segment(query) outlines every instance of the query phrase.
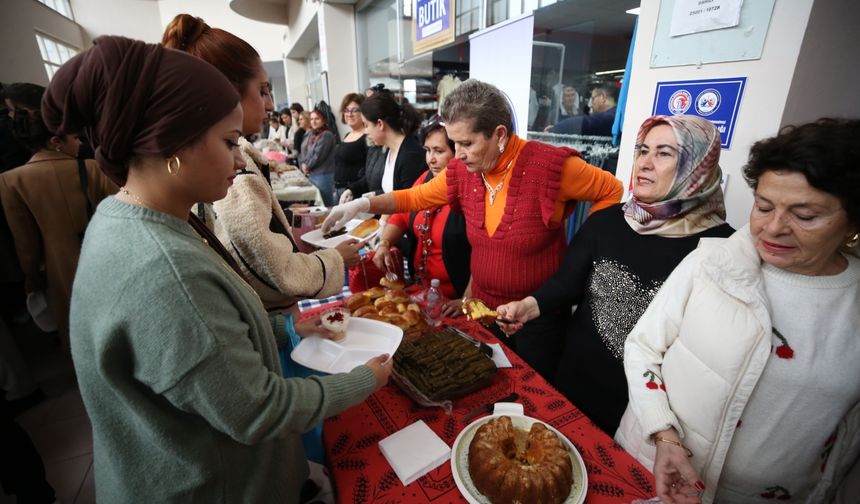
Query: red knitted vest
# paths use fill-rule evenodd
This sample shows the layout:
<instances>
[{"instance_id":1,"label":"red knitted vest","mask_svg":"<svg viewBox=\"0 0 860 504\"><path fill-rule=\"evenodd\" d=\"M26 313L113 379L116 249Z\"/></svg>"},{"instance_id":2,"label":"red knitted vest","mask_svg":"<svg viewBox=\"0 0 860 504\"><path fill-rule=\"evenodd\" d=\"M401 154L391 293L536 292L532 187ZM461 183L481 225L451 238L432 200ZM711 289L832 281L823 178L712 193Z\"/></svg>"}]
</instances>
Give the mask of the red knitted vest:
<instances>
[{"instance_id":1,"label":"red knitted vest","mask_svg":"<svg viewBox=\"0 0 860 504\"><path fill-rule=\"evenodd\" d=\"M561 184L561 171L566 158L572 155L579 156L576 151L531 141L523 148L512 171L502 219L493 236L488 235L484 224L485 210L485 187L479 173L468 173L464 164L458 160L452 160L447 168L448 201L454 211L462 212L465 216L468 239L472 247L471 267L473 296L482 300L492 308L502 304L528 296L559 269L566 247L563 228L560 223L551 222ZM569 215L576 202L567 203L565 215Z\"/></svg>"}]
</instances>

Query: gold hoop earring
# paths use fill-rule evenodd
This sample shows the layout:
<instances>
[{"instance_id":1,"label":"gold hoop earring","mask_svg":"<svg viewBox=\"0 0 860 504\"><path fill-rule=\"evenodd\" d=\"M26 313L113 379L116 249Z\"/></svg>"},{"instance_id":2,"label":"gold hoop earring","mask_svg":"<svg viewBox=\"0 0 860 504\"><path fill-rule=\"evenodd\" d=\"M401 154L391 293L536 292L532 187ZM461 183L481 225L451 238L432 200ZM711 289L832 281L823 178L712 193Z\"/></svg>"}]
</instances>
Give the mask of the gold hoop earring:
<instances>
[{"instance_id":1,"label":"gold hoop earring","mask_svg":"<svg viewBox=\"0 0 860 504\"><path fill-rule=\"evenodd\" d=\"M170 175L175 176L179 174L181 167L181 162L177 155L172 158L168 159L167 164L167 170ZM173 168L172 164L175 159L175 171Z\"/></svg>"},{"instance_id":2,"label":"gold hoop earring","mask_svg":"<svg viewBox=\"0 0 860 504\"><path fill-rule=\"evenodd\" d=\"M845 246L850 249L851 248L857 247L858 244L860 244L860 232L857 232L846 241Z\"/></svg>"}]
</instances>

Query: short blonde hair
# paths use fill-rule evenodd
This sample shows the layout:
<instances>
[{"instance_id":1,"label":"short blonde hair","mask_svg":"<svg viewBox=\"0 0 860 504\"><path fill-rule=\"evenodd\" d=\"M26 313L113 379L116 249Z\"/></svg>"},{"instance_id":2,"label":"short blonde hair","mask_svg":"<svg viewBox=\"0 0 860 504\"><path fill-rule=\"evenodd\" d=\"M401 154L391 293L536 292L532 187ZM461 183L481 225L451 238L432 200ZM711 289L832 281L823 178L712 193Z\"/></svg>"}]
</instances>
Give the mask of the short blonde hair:
<instances>
[{"instance_id":1,"label":"short blonde hair","mask_svg":"<svg viewBox=\"0 0 860 504\"><path fill-rule=\"evenodd\" d=\"M473 79L464 82L448 95L441 107L441 115L445 122L450 124L459 121L472 121L472 132L479 132L489 138L498 125L506 126L508 135L513 134L512 114L506 97L503 92L491 84Z\"/></svg>"}]
</instances>

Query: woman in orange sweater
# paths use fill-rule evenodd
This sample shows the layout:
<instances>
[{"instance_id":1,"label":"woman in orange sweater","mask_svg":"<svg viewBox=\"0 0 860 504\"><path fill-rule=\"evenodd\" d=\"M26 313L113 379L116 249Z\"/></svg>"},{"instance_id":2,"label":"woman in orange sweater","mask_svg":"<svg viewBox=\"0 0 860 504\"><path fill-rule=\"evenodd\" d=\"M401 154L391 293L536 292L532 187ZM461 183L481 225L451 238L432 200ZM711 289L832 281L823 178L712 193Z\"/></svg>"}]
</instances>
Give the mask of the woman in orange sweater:
<instances>
[{"instance_id":1,"label":"woman in orange sweater","mask_svg":"<svg viewBox=\"0 0 860 504\"><path fill-rule=\"evenodd\" d=\"M512 133L512 118L505 95L494 86L477 80L468 80L450 94L441 110L448 136L455 144L455 158L441 174L424 185L369 198L361 198L334 208L323 225L324 231L340 227L360 212L388 214L422 209L447 204L465 216L468 239L471 245L472 295L493 308L526 295L557 271L566 249L563 222L577 201L593 201L592 212L619 202L622 192L622 185L613 175L586 163L576 151L521 139ZM500 337L544 377L552 377L558 364L567 313L546 313L526 324L510 341Z\"/></svg>"}]
</instances>

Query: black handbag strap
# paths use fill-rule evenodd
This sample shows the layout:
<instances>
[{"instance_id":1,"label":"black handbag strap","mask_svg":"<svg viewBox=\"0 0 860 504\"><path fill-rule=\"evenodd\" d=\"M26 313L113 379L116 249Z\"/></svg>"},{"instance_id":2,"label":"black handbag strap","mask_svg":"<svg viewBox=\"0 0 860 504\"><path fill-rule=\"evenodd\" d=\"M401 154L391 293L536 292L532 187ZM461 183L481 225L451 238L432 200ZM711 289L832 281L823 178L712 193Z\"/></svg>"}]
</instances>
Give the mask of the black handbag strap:
<instances>
[{"instance_id":1,"label":"black handbag strap","mask_svg":"<svg viewBox=\"0 0 860 504\"><path fill-rule=\"evenodd\" d=\"M273 208L271 215L269 226L269 228L273 233L285 235L290 241L293 247L293 252L298 252L298 246L292 235L277 217ZM236 175L257 175L253 172L248 170L243 170Z\"/></svg>"},{"instance_id":2,"label":"black handbag strap","mask_svg":"<svg viewBox=\"0 0 860 504\"><path fill-rule=\"evenodd\" d=\"M89 197L88 188L88 178L84 159L78 157L77 161L79 178L80 182L80 186L84 196L87 216L87 223L91 220L93 213L93 208Z\"/></svg>"}]
</instances>

